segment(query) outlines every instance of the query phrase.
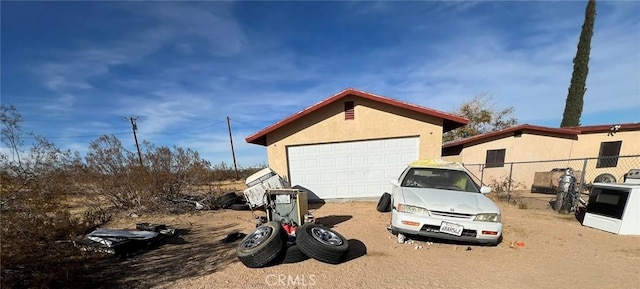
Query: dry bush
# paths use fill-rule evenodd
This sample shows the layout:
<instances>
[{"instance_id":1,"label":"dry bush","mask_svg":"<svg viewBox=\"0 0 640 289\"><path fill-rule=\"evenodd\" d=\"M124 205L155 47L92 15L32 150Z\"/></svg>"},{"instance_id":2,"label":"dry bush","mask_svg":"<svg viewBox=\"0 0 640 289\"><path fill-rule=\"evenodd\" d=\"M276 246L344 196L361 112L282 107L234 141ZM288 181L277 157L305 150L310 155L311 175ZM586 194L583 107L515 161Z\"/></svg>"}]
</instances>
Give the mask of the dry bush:
<instances>
[{"instance_id":1,"label":"dry bush","mask_svg":"<svg viewBox=\"0 0 640 289\"><path fill-rule=\"evenodd\" d=\"M518 204L519 208L524 209L528 207L524 202L520 191L526 188L526 187L523 183L515 181L506 176L499 179L491 178L489 185L492 189L492 195L495 200L500 201Z\"/></svg>"},{"instance_id":2,"label":"dry bush","mask_svg":"<svg viewBox=\"0 0 640 289\"><path fill-rule=\"evenodd\" d=\"M94 177L91 181L91 194L102 197L107 199L113 207L121 210L130 209L141 211L167 209L172 206L172 201L187 198L192 189L209 183L210 173L210 165L208 161L202 159L197 152L191 150L178 147L171 149L167 147L157 147L147 142L143 142L142 166L134 153L125 149L117 138L113 136L102 136L90 144L90 149L86 157L86 163L89 171Z\"/></svg>"},{"instance_id":3,"label":"dry bush","mask_svg":"<svg viewBox=\"0 0 640 289\"><path fill-rule=\"evenodd\" d=\"M89 151L83 159L77 152L63 151L43 138L29 134L35 139L29 150L23 151L21 123L22 117L13 106L1 106L1 113L2 126L2 142L8 150L0 151L0 220L1 224L0 279L2 288L53 288L62 283L73 283L74 278L90 268L70 241L109 221L117 212L128 210L180 213L194 208L192 201L197 201L211 208L215 207L217 197L225 192L217 183L222 180L235 179L236 171L223 163L212 170L210 163L202 159L197 152L177 147L158 147L143 141L142 167L137 156L124 148L115 136L103 136L91 142ZM238 169L238 176L245 178L262 167ZM73 215L69 213L69 203L82 205L80 213Z\"/></svg>"},{"instance_id":4,"label":"dry bush","mask_svg":"<svg viewBox=\"0 0 640 289\"><path fill-rule=\"evenodd\" d=\"M20 127L21 115L12 107L2 106L2 142L11 152L0 154L1 179L0 200L1 243L0 258L2 286L6 288L18 288L49 287L52 280L60 279L74 269L69 261L75 252L69 242L74 236L84 233L85 228L81 219L72 217L61 202L66 196L77 193L78 188L74 179L77 167L81 163L77 154L61 150L43 138L34 135L34 142L27 151L23 151L22 132Z\"/></svg>"}]
</instances>

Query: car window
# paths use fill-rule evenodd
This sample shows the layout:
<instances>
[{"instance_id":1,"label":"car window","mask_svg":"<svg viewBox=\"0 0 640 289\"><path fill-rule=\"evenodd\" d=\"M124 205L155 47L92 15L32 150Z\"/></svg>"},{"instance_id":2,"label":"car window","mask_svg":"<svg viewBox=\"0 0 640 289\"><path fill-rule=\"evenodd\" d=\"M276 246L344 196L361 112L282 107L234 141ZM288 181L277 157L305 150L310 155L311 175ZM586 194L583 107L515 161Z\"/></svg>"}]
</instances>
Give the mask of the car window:
<instances>
[{"instance_id":1,"label":"car window","mask_svg":"<svg viewBox=\"0 0 640 289\"><path fill-rule=\"evenodd\" d=\"M448 190L472 192L479 192L477 185L472 180L465 171L430 168L410 168L400 185L404 187L427 188L445 189Z\"/></svg>"}]
</instances>

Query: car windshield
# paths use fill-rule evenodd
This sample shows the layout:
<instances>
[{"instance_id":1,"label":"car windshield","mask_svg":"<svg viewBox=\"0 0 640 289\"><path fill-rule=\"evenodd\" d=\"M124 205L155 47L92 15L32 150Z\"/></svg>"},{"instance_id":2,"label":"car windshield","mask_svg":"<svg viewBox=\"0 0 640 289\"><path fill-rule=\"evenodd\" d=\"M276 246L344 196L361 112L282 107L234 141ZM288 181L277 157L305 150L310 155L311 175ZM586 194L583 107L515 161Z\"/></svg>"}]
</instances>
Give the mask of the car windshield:
<instances>
[{"instance_id":1,"label":"car windshield","mask_svg":"<svg viewBox=\"0 0 640 289\"><path fill-rule=\"evenodd\" d=\"M402 187L426 188L430 188L471 192L479 192L477 185L472 180L466 172L462 171L445 169L431 168L410 168L407 172L401 184Z\"/></svg>"}]
</instances>

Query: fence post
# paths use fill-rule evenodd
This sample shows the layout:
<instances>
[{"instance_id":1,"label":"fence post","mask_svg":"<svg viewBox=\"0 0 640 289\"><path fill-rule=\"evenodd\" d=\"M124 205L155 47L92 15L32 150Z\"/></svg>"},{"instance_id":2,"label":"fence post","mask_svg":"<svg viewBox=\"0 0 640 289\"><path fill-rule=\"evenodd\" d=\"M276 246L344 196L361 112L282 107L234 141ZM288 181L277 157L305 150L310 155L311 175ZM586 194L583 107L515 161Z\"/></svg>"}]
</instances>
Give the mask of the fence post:
<instances>
[{"instance_id":1,"label":"fence post","mask_svg":"<svg viewBox=\"0 0 640 289\"><path fill-rule=\"evenodd\" d=\"M512 179L513 163L510 164L510 169L509 176L507 192L508 194L508 203L510 202L511 192Z\"/></svg>"},{"instance_id":2,"label":"fence post","mask_svg":"<svg viewBox=\"0 0 640 289\"><path fill-rule=\"evenodd\" d=\"M578 192L579 192L581 195L584 188L586 173L586 169L588 161L585 157L582 169L581 178L581 179Z\"/></svg>"}]
</instances>

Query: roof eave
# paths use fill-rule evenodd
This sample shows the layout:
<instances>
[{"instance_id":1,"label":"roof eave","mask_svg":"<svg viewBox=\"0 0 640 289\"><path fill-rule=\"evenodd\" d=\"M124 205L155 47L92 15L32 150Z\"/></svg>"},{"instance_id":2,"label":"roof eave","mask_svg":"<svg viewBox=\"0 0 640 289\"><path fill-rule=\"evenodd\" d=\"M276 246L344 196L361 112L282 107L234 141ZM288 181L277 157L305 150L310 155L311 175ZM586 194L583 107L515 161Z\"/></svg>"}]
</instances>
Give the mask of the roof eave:
<instances>
[{"instance_id":1,"label":"roof eave","mask_svg":"<svg viewBox=\"0 0 640 289\"><path fill-rule=\"evenodd\" d=\"M319 102L265 128L250 136L244 139L247 143L251 143L266 146L267 144L266 136L270 133L302 117L322 108L326 105L346 96L351 95L368 99L410 110L429 115L443 119L443 128L444 132L449 131L468 124L469 120L465 118L444 112L415 105L378 95L351 88L347 88L339 93Z\"/></svg>"}]
</instances>

